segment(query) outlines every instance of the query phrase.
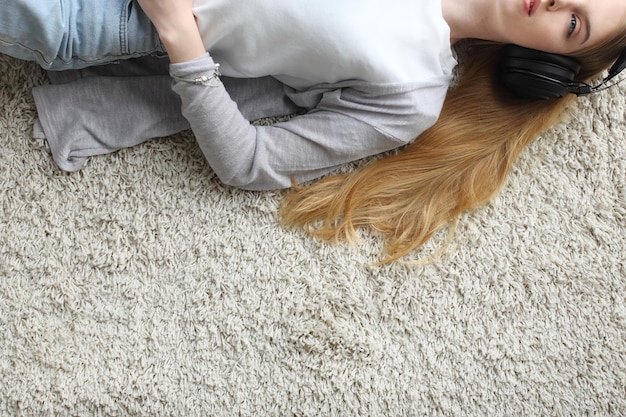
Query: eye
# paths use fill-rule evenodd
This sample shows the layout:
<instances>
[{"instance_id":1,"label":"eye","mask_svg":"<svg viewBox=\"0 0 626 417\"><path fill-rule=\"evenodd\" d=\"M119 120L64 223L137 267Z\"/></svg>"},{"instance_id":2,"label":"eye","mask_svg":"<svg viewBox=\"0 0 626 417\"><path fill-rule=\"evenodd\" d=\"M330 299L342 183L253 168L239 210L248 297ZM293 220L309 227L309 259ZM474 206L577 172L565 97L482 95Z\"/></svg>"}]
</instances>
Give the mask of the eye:
<instances>
[{"instance_id":1,"label":"eye","mask_svg":"<svg viewBox=\"0 0 626 417\"><path fill-rule=\"evenodd\" d=\"M577 26L577 20L576 15L572 14L570 20L568 32L568 36L571 36L574 32Z\"/></svg>"}]
</instances>

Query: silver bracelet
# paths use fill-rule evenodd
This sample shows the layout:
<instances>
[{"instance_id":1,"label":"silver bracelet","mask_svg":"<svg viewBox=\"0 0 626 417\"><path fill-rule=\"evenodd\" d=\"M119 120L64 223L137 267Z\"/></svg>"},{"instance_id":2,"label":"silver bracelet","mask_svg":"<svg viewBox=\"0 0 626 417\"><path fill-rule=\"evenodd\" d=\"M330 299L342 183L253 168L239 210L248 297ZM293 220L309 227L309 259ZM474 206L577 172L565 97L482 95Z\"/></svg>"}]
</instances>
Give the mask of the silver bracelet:
<instances>
[{"instance_id":1,"label":"silver bracelet","mask_svg":"<svg viewBox=\"0 0 626 417\"><path fill-rule=\"evenodd\" d=\"M220 64L215 62L214 72L210 75L206 75L199 77L191 79L192 78L186 78L180 77L170 74L174 80L195 84L197 85L210 86L215 86L219 84L213 82L213 80L218 80L221 75L219 70Z\"/></svg>"}]
</instances>

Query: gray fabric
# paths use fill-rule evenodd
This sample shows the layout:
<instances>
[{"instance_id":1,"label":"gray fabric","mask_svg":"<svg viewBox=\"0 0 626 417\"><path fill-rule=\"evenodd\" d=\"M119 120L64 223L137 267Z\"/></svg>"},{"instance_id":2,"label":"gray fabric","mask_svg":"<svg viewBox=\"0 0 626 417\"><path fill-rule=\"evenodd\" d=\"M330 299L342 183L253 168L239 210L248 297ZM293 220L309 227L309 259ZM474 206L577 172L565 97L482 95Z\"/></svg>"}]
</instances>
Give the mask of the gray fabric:
<instances>
[{"instance_id":1,"label":"gray fabric","mask_svg":"<svg viewBox=\"0 0 626 417\"><path fill-rule=\"evenodd\" d=\"M112 152L124 147L131 147L152 138L173 134L188 128L188 122L179 114L180 100L169 91L169 79L165 76L142 77L140 82L127 78L99 77L97 84L92 83L90 78L80 79L68 84L55 85L34 89L34 95L38 108L41 126L50 146L54 160L64 170L75 171L83 167L87 157ZM106 100L102 100L101 91L106 91ZM40 129L36 128L34 136L39 136Z\"/></svg>"},{"instance_id":2,"label":"gray fabric","mask_svg":"<svg viewBox=\"0 0 626 417\"><path fill-rule=\"evenodd\" d=\"M257 190L290 187L292 177L302 182L318 177L342 164L404 145L434 123L440 110L439 92L442 86L437 83L378 84L353 82L325 85L305 91L297 91L281 84L269 77L257 79L224 79L224 85L209 87L183 82L174 82L175 95L170 88L170 79L163 75L145 75L164 73L163 60L146 66L142 63L125 63L111 69L115 76L101 76L108 69L93 69L52 76L52 81L60 84L39 87L33 90L41 122L35 133L47 137L55 160L62 169L72 171L80 169L88 157L135 145L151 138L170 135L191 126L202 150L210 165L223 182L238 187ZM191 62L170 66L173 75L190 79L212 73L215 67L209 54ZM249 120L289 114L300 110L307 112L287 121L270 126L252 126Z\"/></svg>"},{"instance_id":3,"label":"gray fabric","mask_svg":"<svg viewBox=\"0 0 626 417\"><path fill-rule=\"evenodd\" d=\"M33 93L39 116L34 128L34 138L47 138L55 162L64 170L72 172L83 168L89 157L109 153L144 142L153 138L164 137L189 128L189 124L180 112L181 104L179 96L171 90L171 79L168 74L169 60L146 58L124 61L116 64L69 71L49 71L48 76L52 84L35 87ZM255 79L236 79L224 77L223 81L233 98L241 103L239 108L244 116L252 120L271 115L285 115L299 111L297 107L285 97L282 84L270 77Z\"/></svg>"}]
</instances>

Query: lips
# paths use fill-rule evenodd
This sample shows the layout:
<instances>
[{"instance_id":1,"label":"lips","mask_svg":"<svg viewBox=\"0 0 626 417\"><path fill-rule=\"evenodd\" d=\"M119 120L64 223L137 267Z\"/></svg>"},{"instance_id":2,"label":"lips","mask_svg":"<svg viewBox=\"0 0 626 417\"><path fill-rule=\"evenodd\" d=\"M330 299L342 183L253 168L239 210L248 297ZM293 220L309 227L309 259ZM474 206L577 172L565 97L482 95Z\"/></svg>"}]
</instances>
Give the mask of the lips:
<instances>
[{"instance_id":1,"label":"lips","mask_svg":"<svg viewBox=\"0 0 626 417\"><path fill-rule=\"evenodd\" d=\"M531 1L526 0L525 2L527 9L528 16L532 16L539 7L541 3L541 0L529 0Z\"/></svg>"}]
</instances>

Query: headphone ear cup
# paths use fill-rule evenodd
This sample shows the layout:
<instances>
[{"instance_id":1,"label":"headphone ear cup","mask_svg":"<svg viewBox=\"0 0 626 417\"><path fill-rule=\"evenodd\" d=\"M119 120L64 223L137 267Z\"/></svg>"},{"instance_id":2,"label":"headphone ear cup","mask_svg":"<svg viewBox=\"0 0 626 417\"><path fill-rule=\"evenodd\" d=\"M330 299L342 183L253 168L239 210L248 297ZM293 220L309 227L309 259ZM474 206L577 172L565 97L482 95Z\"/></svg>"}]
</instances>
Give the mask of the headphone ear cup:
<instances>
[{"instance_id":1,"label":"headphone ear cup","mask_svg":"<svg viewBox=\"0 0 626 417\"><path fill-rule=\"evenodd\" d=\"M503 47L500 62L500 79L507 88L520 97L545 99L562 97L568 93L574 84L578 84L575 80L581 66L575 59L569 57L526 48L511 44Z\"/></svg>"}]
</instances>

